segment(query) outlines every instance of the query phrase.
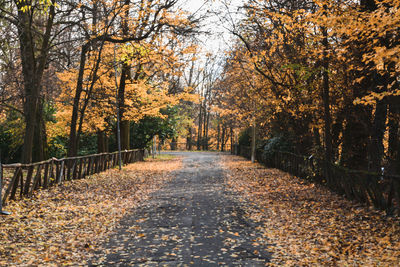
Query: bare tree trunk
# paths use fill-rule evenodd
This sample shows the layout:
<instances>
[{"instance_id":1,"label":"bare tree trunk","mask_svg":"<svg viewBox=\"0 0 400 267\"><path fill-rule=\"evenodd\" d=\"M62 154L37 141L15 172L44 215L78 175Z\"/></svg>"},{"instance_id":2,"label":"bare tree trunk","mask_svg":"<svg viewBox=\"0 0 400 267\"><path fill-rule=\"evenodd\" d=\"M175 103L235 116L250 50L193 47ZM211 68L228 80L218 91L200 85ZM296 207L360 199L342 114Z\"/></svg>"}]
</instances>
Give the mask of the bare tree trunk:
<instances>
[{"instance_id":1,"label":"bare tree trunk","mask_svg":"<svg viewBox=\"0 0 400 267\"><path fill-rule=\"evenodd\" d=\"M25 85L25 90L27 94L24 104L25 123L24 146L23 144L22 161L24 163L28 163L32 162L33 143L34 139L34 134L37 122L36 116L37 114L37 107L38 103L37 102L38 94L35 88L30 89L31 85Z\"/></svg>"},{"instance_id":2,"label":"bare tree trunk","mask_svg":"<svg viewBox=\"0 0 400 267\"><path fill-rule=\"evenodd\" d=\"M346 124L345 128L343 132L343 141L341 157L341 164L346 167L354 169L363 169L365 170L368 165L368 161L367 157L368 153L369 136L369 130L370 128L368 124L370 122L370 118L371 114L368 107L358 105L354 106L351 104L347 109ZM358 90L355 87L354 90Z\"/></svg>"},{"instance_id":3,"label":"bare tree trunk","mask_svg":"<svg viewBox=\"0 0 400 267\"><path fill-rule=\"evenodd\" d=\"M88 44L86 44L81 47L81 52L80 63L75 94L73 101L73 107L71 121L70 125L70 129L68 145L68 149L67 153L68 157L72 157L77 155L78 149L77 127L79 108L80 100L83 89L84 72L86 63L86 55L88 47Z\"/></svg>"},{"instance_id":4,"label":"bare tree trunk","mask_svg":"<svg viewBox=\"0 0 400 267\"><path fill-rule=\"evenodd\" d=\"M337 114L335 122L332 125L332 160L334 161L339 158L339 154L340 154L339 148L341 141L341 140L340 136L343 131L344 122L345 116L344 111L342 111ZM320 144L315 147L320 148Z\"/></svg>"},{"instance_id":5,"label":"bare tree trunk","mask_svg":"<svg viewBox=\"0 0 400 267\"><path fill-rule=\"evenodd\" d=\"M313 134L314 144L316 148L320 148L321 146L321 137L319 131L319 129L315 127L313 129Z\"/></svg>"},{"instance_id":6,"label":"bare tree trunk","mask_svg":"<svg viewBox=\"0 0 400 267\"><path fill-rule=\"evenodd\" d=\"M107 137L104 131L98 131L97 134L97 152L99 153L103 153L107 152L108 149L106 148L108 147L107 142Z\"/></svg>"},{"instance_id":7,"label":"bare tree trunk","mask_svg":"<svg viewBox=\"0 0 400 267\"><path fill-rule=\"evenodd\" d=\"M231 125L230 132L231 146L230 144L231 149L230 147L231 154L233 154L234 148L234 139L233 128Z\"/></svg>"},{"instance_id":8,"label":"bare tree trunk","mask_svg":"<svg viewBox=\"0 0 400 267\"><path fill-rule=\"evenodd\" d=\"M221 152L224 152L225 150L225 141L226 127L224 126L222 126L221 142Z\"/></svg>"},{"instance_id":9,"label":"bare tree trunk","mask_svg":"<svg viewBox=\"0 0 400 267\"><path fill-rule=\"evenodd\" d=\"M400 106L399 102L400 98L398 97L391 97L389 104L389 124L388 122L389 129L388 152L388 157L389 159L387 172L390 174L394 174L399 175L400 173L400 153L399 130L399 124Z\"/></svg>"},{"instance_id":10,"label":"bare tree trunk","mask_svg":"<svg viewBox=\"0 0 400 267\"><path fill-rule=\"evenodd\" d=\"M323 55L323 74L322 95L324 106L324 132L325 154L325 160L328 165L332 162L332 145L331 126L332 122L330 110L330 95L329 78L328 69L329 71L328 46L328 35L326 27L322 27L323 38L322 43L324 48Z\"/></svg>"},{"instance_id":11,"label":"bare tree trunk","mask_svg":"<svg viewBox=\"0 0 400 267\"><path fill-rule=\"evenodd\" d=\"M255 162L256 146L256 122L255 118L253 118L252 135L251 152L251 162L253 163Z\"/></svg>"},{"instance_id":12,"label":"bare tree trunk","mask_svg":"<svg viewBox=\"0 0 400 267\"><path fill-rule=\"evenodd\" d=\"M370 143L371 131L372 127L371 123L372 119L372 109L369 107L361 105L355 105L352 103L346 103L346 125L343 134L343 141L341 157L341 164L347 168L366 170L369 165L369 155L368 155ZM364 80L352 86L353 98L361 98L370 93L369 90L377 88L376 80L371 71L362 71L355 70L353 78L364 76ZM353 49L356 51L354 55L356 63L360 64L361 69L367 67L363 61L363 56L370 48L364 44L355 42ZM374 0L360 0L360 9L365 12L376 10L376 5Z\"/></svg>"},{"instance_id":13,"label":"bare tree trunk","mask_svg":"<svg viewBox=\"0 0 400 267\"><path fill-rule=\"evenodd\" d=\"M202 135L201 144L202 150L206 150L205 147L206 129L206 125L207 111L205 107L204 108L203 113L203 117L202 121L203 121L202 131L203 131Z\"/></svg>"},{"instance_id":14,"label":"bare tree trunk","mask_svg":"<svg viewBox=\"0 0 400 267\"><path fill-rule=\"evenodd\" d=\"M127 80L129 76L130 68L126 63L123 63L122 68L120 81L118 91L118 103L120 110L120 115L121 121L120 125L121 143L121 149L124 150L129 150L130 148L130 123L128 120L124 119L125 107L125 96L126 80Z\"/></svg>"},{"instance_id":15,"label":"bare tree trunk","mask_svg":"<svg viewBox=\"0 0 400 267\"><path fill-rule=\"evenodd\" d=\"M188 130L187 142L186 146L189 151L192 150L192 127L190 126L189 125Z\"/></svg>"},{"instance_id":16,"label":"bare tree trunk","mask_svg":"<svg viewBox=\"0 0 400 267\"><path fill-rule=\"evenodd\" d=\"M217 146L216 150L218 151L220 147L220 138L221 132L220 134L221 128L220 130L221 126L220 128L220 122L218 119L217 130Z\"/></svg>"},{"instance_id":17,"label":"bare tree trunk","mask_svg":"<svg viewBox=\"0 0 400 267\"><path fill-rule=\"evenodd\" d=\"M32 162L32 156L34 144L34 137L35 129L37 126L37 113L41 88L42 79L49 51L51 32L55 15L55 10L54 3L49 7L48 16L43 35L41 40L35 40L34 35L32 21L33 21L28 12L24 12L23 7L27 4L23 1L14 1L18 9L18 22L17 26L18 32L23 76L24 80L24 95L25 99L23 106L25 121L24 142L21 161L24 163L28 163Z\"/></svg>"},{"instance_id":18,"label":"bare tree trunk","mask_svg":"<svg viewBox=\"0 0 400 267\"><path fill-rule=\"evenodd\" d=\"M35 128L34 139L33 153L33 157L32 157L34 162L38 162L47 159L47 141L46 128L44 115L43 106L44 104L42 99L40 99L39 102L37 112L37 127Z\"/></svg>"},{"instance_id":19,"label":"bare tree trunk","mask_svg":"<svg viewBox=\"0 0 400 267\"><path fill-rule=\"evenodd\" d=\"M122 121L121 121L120 127L121 139L121 149L124 150L129 150L130 148L130 121L126 120Z\"/></svg>"},{"instance_id":20,"label":"bare tree trunk","mask_svg":"<svg viewBox=\"0 0 400 267\"><path fill-rule=\"evenodd\" d=\"M86 92L86 97L83 102L82 106L80 109L81 96L83 89L83 84L87 50L90 43L86 43L81 49L81 53L80 66L78 74L78 78L74 100L72 116L71 120L70 133L68 145L68 151L67 155L70 157L76 156L78 153L80 136L82 132L82 128L84 120L86 109L90 101L94 86L97 82L98 78L97 74L100 66L101 58L105 42L103 39L98 49L97 60L92 73L90 85Z\"/></svg>"},{"instance_id":21,"label":"bare tree trunk","mask_svg":"<svg viewBox=\"0 0 400 267\"><path fill-rule=\"evenodd\" d=\"M202 113L202 105L200 105L199 117L198 128L197 145L197 150L201 150L202 131L202 123L203 125L202 118L203 118Z\"/></svg>"},{"instance_id":22,"label":"bare tree trunk","mask_svg":"<svg viewBox=\"0 0 400 267\"><path fill-rule=\"evenodd\" d=\"M205 148L203 149L208 150L209 148L209 141L208 137L209 129L209 124L210 112L207 112L207 115L205 127L205 138L204 143L205 141Z\"/></svg>"},{"instance_id":23,"label":"bare tree trunk","mask_svg":"<svg viewBox=\"0 0 400 267\"><path fill-rule=\"evenodd\" d=\"M128 64L124 63L123 62L122 67L121 76L118 91L118 102L120 110L120 114L121 122L120 126L121 132L120 130L121 136L121 149L124 150L129 150L130 148L130 121L124 118L124 114L126 109L125 104L125 96L126 82L130 77L130 67ZM127 32L126 28L124 31Z\"/></svg>"},{"instance_id":24,"label":"bare tree trunk","mask_svg":"<svg viewBox=\"0 0 400 267\"><path fill-rule=\"evenodd\" d=\"M171 141L171 146L170 147L172 151L177 150L177 141L176 137L173 137Z\"/></svg>"},{"instance_id":25,"label":"bare tree trunk","mask_svg":"<svg viewBox=\"0 0 400 267\"><path fill-rule=\"evenodd\" d=\"M371 161L371 165L369 170L373 172L380 172L381 170L384 153L384 147L383 140L386 127L387 107L386 100L382 100L377 103L376 107L375 114L372 131L371 140L371 148L369 153Z\"/></svg>"}]
</instances>

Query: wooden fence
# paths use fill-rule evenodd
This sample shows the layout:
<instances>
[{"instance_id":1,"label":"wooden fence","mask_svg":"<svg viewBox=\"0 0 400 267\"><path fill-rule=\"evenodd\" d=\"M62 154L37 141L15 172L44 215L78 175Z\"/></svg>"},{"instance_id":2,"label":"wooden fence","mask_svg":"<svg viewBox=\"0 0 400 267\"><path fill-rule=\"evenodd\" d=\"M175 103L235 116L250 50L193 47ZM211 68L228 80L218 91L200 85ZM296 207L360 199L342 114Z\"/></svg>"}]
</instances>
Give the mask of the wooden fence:
<instances>
[{"instance_id":1,"label":"wooden fence","mask_svg":"<svg viewBox=\"0 0 400 267\"><path fill-rule=\"evenodd\" d=\"M298 155L292 153L277 151L266 154L261 150L257 150L256 157L257 161L269 167L279 169L301 178L311 180L325 185L339 194L343 195L350 200L354 200L367 205L372 205L378 209L386 211L387 214L395 214L400 215L400 176L392 175L387 175L383 173L373 173L364 171L352 170L335 165L316 158ZM252 150L248 147L239 147L237 150L239 155L250 158Z\"/></svg>"},{"instance_id":2,"label":"wooden fence","mask_svg":"<svg viewBox=\"0 0 400 267\"><path fill-rule=\"evenodd\" d=\"M87 176L95 174L117 166L119 161L118 152L106 153L77 157L73 157L60 159L53 158L46 161L29 164L2 164L0 170L0 177L3 182L2 203L6 204L8 200L13 200L27 196L31 196L33 192L41 188L47 188L56 184L60 184L64 181L68 181L76 179L81 179ZM126 164L144 160L146 150L126 150L121 152L121 159L123 164Z\"/></svg>"}]
</instances>

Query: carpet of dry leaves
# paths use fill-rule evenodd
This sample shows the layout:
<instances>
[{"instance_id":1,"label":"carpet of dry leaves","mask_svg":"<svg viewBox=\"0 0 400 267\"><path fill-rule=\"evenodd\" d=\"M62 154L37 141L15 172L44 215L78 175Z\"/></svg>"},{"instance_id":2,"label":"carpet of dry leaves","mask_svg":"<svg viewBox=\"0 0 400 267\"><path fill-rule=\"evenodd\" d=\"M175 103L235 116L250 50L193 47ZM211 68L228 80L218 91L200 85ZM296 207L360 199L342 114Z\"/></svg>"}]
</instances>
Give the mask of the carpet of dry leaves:
<instances>
[{"instance_id":1,"label":"carpet of dry leaves","mask_svg":"<svg viewBox=\"0 0 400 267\"><path fill-rule=\"evenodd\" d=\"M263 223L262 231L270 244L269 249L272 254L271 266L400 266L400 222L398 218L386 217L383 213L361 206L331 192L321 186L312 184L278 170L265 168L258 164L254 164L238 156L225 156L223 162L226 175L227 183L232 190L240 192L242 197L254 204L254 208L249 205L247 215Z\"/></svg>"},{"instance_id":2,"label":"carpet of dry leaves","mask_svg":"<svg viewBox=\"0 0 400 267\"><path fill-rule=\"evenodd\" d=\"M33 198L11 203L6 207L6 211L11 211L13 215L0 217L0 266L35 266L39 265L54 266L68 265L73 266L83 265L92 257L94 252L118 223L123 216L142 201L147 199L150 193L156 190L164 183L172 178L171 172L181 167L181 159L177 158L168 160L156 159L151 159L126 166L121 172L115 169L84 179L65 183L49 190L43 190L36 194Z\"/></svg>"}]
</instances>

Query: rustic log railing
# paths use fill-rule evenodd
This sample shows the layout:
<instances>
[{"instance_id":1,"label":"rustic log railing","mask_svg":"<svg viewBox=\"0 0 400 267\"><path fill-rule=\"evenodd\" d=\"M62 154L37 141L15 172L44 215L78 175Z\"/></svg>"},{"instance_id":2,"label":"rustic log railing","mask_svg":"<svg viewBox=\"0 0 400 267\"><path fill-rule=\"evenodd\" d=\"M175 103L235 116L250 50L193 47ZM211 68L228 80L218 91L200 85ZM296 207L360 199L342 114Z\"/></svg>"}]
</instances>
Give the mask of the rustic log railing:
<instances>
[{"instance_id":1,"label":"rustic log railing","mask_svg":"<svg viewBox=\"0 0 400 267\"><path fill-rule=\"evenodd\" d=\"M27 196L31 196L33 192L41 188L47 188L57 184L61 184L64 181L68 181L77 179L81 179L94 174L99 173L108 169L118 166L118 151L111 153L106 153L83 156L58 159L54 158L45 161L29 164L2 164L0 170L0 177L3 182L2 203L6 204L8 200L13 200ZM127 164L139 161L143 161L147 152L142 149L140 150L126 150L121 152L121 157L123 164Z\"/></svg>"},{"instance_id":2,"label":"rustic log railing","mask_svg":"<svg viewBox=\"0 0 400 267\"><path fill-rule=\"evenodd\" d=\"M383 173L374 173L348 169L332 164L328 164L322 160L311 157L303 156L287 152L277 151L267 154L261 150L257 150L256 157L257 161L269 167L280 169L293 175L301 178L311 180L323 184L339 194L343 195L347 198L367 205L371 205L378 209L386 211L387 214L396 214L400 215L400 176L394 175L387 175ZM250 159L251 153L251 148L242 146L235 150L240 155Z\"/></svg>"}]
</instances>

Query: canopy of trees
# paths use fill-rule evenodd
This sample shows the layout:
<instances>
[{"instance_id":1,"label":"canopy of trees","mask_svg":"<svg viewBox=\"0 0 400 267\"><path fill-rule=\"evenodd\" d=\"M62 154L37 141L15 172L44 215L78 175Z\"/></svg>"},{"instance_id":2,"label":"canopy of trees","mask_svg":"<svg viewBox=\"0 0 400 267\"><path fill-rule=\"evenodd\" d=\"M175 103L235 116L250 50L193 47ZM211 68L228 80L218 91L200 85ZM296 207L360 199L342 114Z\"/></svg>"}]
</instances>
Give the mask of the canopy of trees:
<instances>
[{"instance_id":1,"label":"canopy of trees","mask_svg":"<svg viewBox=\"0 0 400 267\"><path fill-rule=\"evenodd\" d=\"M116 127L118 114L121 121L121 141L123 149L147 145L153 135L159 135L162 141L185 142L188 149L226 149L237 140L239 130L255 125L259 139L283 138L293 152L306 155L313 154L330 162L354 169L380 172L383 166L388 173L399 173L400 159L399 124L399 73L400 69L399 50L400 0L363 0L359 1L335 0L284 1L280 0L245 0L237 11L240 15L218 13L220 21L226 25L232 35L229 49L217 57L213 54L204 55L195 37L201 30L202 16L182 12L178 0L128 0L115 1L2 1L0 5L1 42L0 63L0 145L6 160L27 162L40 160L53 155L74 155L116 148Z\"/></svg>"},{"instance_id":2,"label":"canopy of trees","mask_svg":"<svg viewBox=\"0 0 400 267\"><path fill-rule=\"evenodd\" d=\"M399 173L400 159L399 132L399 79L400 63L399 59L400 43L398 32L400 13L400 2L386 0L336 1L330 0L312 1L250 0L242 8L244 18L237 24L232 25L231 32L236 38L236 42L226 61L221 77L218 81L219 95L219 105L227 115L239 118L243 125L249 125L255 119L259 136L266 138L283 136L293 144L293 152L306 155L318 155L329 162L336 163L349 168L379 172L385 166L385 172Z\"/></svg>"},{"instance_id":3,"label":"canopy of trees","mask_svg":"<svg viewBox=\"0 0 400 267\"><path fill-rule=\"evenodd\" d=\"M177 81L197 49L192 40L200 21L199 17L182 11L177 0L78 1L0 1L0 34L5 37L0 42L0 143L4 160L28 162L42 160L52 156L72 156L97 150L101 152L115 148L115 138L117 113L121 120L121 133L122 149L130 149L130 129L148 117L172 121L173 113L163 114L162 110L169 108L186 99L191 99L192 92Z\"/></svg>"}]
</instances>

